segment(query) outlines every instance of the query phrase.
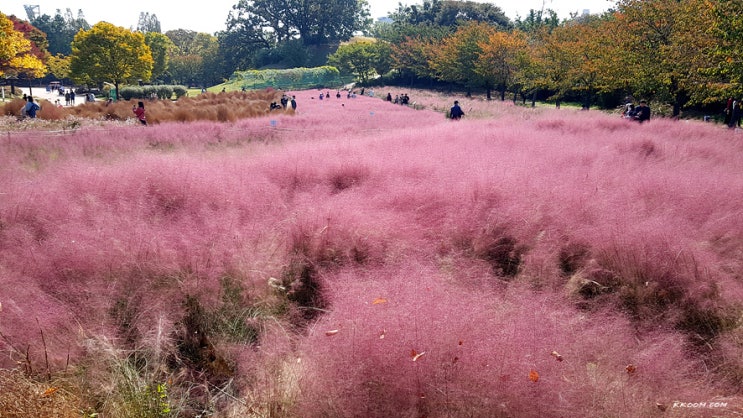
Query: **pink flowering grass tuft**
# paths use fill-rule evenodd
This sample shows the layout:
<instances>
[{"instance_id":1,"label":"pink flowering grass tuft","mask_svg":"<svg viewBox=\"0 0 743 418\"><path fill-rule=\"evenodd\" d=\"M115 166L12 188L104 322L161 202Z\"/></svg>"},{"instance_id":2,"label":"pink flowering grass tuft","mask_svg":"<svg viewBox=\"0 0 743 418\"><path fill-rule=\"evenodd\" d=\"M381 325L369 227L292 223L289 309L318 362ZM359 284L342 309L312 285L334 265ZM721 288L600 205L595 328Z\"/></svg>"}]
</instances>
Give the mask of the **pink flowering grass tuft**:
<instances>
[{"instance_id":1,"label":"pink flowering grass tuft","mask_svg":"<svg viewBox=\"0 0 743 418\"><path fill-rule=\"evenodd\" d=\"M411 263L388 268L352 272L332 277L332 311L312 326L299 356L306 369L301 385L302 400L297 408L310 416L360 415L369 416L574 416L586 417L606 415L629 417L652 416L658 403L667 404L679 396L712 396L710 389L703 389L701 366L686 359L679 337L663 333L638 339L628 321L614 315L600 314L589 316L573 310L564 299L546 294L536 294L518 286L506 291L472 291L452 283L429 268Z\"/></svg>"},{"instance_id":2,"label":"pink flowering grass tuft","mask_svg":"<svg viewBox=\"0 0 743 418\"><path fill-rule=\"evenodd\" d=\"M169 380L188 398L193 382L233 393L247 403L233 405L235 413L288 411L304 416L655 416L660 404L736 396L743 373L739 360L743 245L739 134L709 124L658 120L639 125L596 112L520 108L511 104L464 101L473 116L455 123L443 117L449 99L412 98L421 111L365 96L320 101L315 91L297 92L298 110L231 122L168 122L146 127L126 125L86 126L63 132L17 131L3 135L0 145L0 346L2 367L24 362L34 371L84 364L95 354L91 342L105 340L122 351L148 357L153 377ZM202 392L192 402L203 407L211 402Z\"/></svg>"}]
</instances>

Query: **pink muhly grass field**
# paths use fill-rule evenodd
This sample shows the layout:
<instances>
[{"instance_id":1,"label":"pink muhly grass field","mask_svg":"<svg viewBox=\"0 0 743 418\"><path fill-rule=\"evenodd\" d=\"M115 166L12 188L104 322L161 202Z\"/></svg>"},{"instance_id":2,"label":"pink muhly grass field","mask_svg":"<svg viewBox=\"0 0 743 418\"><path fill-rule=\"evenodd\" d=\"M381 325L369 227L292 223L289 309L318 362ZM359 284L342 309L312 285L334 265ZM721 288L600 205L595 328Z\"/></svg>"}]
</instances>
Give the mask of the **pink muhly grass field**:
<instances>
[{"instance_id":1,"label":"pink muhly grass field","mask_svg":"<svg viewBox=\"0 0 743 418\"><path fill-rule=\"evenodd\" d=\"M476 102L478 116L453 123L431 109L444 110L444 100L419 111L367 97L318 100L319 91L296 92L298 111L233 122L162 123L152 127L88 127L64 134L15 133L0 137L0 341L1 367L12 367L19 361L55 372L87 360L91 340L106 339L118 347L158 354L158 372L185 388L196 373L218 386L232 380L233 413L281 411L288 416L396 416L651 417L667 407L674 417L732 413L742 407L739 390L743 377L741 324L743 228L740 134L702 123L659 120L639 126L601 113L519 108L510 104ZM206 365L190 350L188 334L196 315L203 315L203 345L215 357ZM674 410L673 402L716 402L729 402L724 411Z\"/></svg>"}]
</instances>

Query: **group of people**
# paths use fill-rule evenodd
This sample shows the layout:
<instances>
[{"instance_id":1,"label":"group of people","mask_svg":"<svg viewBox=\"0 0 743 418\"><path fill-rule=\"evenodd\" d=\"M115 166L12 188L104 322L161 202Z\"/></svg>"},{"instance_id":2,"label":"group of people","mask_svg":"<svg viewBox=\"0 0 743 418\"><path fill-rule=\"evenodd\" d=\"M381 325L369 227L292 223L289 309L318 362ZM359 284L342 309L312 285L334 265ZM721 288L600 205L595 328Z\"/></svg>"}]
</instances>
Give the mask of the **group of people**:
<instances>
[{"instance_id":1,"label":"group of people","mask_svg":"<svg viewBox=\"0 0 743 418\"><path fill-rule=\"evenodd\" d=\"M297 106L296 98L293 94L291 97L285 94L283 94L280 100L280 106L273 102L270 110L279 109L286 109L289 105L295 111Z\"/></svg>"},{"instance_id":2,"label":"group of people","mask_svg":"<svg viewBox=\"0 0 743 418\"><path fill-rule=\"evenodd\" d=\"M407 93L404 93L400 95L396 95L393 100L391 93L388 92L387 96L386 97L386 101L396 104L404 105L408 105L410 101L410 99Z\"/></svg>"},{"instance_id":3,"label":"group of people","mask_svg":"<svg viewBox=\"0 0 743 418\"><path fill-rule=\"evenodd\" d=\"M74 91L75 90L70 89L64 93L65 103L66 107L67 106L75 105L75 101L76 95Z\"/></svg>"},{"instance_id":4,"label":"group of people","mask_svg":"<svg viewBox=\"0 0 743 418\"><path fill-rule=\"evenodd\" d=\"M729 98L727 102L726 107L724 114L725 118L724 121L727 126L732 129L739 128L741 127L741 120L743 115L741 113L741 100L736 100Z\"/></svg>"},{"instance_id":5,"label":"group of people","mask_svg":"<svg viewBox=\"0 0 743 418\"><path fill-rule=\"evenodd\" d=\"M625 119L636 121L640 123L650 120L651 114L650 108L645 100L641 100L639 106L636 106L632 103L627 103L623 112L621 116Z\"/></svg>"}]
</instances>

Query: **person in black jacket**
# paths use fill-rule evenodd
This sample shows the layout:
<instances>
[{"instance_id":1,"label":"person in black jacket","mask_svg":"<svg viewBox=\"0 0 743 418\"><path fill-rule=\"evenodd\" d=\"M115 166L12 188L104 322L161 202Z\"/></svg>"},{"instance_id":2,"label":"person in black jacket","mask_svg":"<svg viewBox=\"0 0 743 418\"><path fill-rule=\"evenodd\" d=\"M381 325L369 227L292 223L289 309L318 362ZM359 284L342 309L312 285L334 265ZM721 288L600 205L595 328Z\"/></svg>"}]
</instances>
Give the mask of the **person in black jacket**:
<instances>
[{"instance_id":1,"label":"person in black jacket","mask_svg":"<svg viewBox=\"0 0 743 418\"><path fill-rule=\"evenodd\" d=\"M463 115L464 117L464 113L459 105L458 101L454 101L454 105L450 110L450 115L451 119L455 120L459 120Z\"/></svg>"},{"instance_id":2,"label":"person in black jacket","mask_svg":"<svg viewBox=\"0 0 743 418\"><path fill-rule=\"evenodd\" d=\"M646 101L642 100L639 105L636 109L636 113L635 120L641 123L650 120L651 115L651 111Z\"/></svg>"}]
</instances>

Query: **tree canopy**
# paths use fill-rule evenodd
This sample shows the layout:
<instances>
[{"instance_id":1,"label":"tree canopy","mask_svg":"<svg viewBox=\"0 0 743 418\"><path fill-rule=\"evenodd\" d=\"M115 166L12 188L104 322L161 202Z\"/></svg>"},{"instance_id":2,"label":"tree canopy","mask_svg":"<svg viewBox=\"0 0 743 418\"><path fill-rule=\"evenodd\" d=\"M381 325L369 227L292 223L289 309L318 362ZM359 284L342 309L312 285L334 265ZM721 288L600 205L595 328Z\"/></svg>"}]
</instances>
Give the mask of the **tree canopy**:
<instances>
[{"instance_id":1,"label":"tree canopy","mask_svg":"<svg viewBox=\"0 0 743 418\"><path fill-rule=\"evenodd\" d=\"M63 14L59 8L53 17L46 14L38 16L29 16L30 23L46 34L49 43L48 48L49 52L53 55L60 54L69 55L71 52L71 43L76 33L80 30L89 30L90 26L85 19L82 11L78 10L77 17L74 17L72 11L68 8Z\"/></svg>"},{"instance_id":2,"label":"tree canopy","mask_svg":"<svg viewBox=\"0 0 743 418\"><path fill-rule=\"evenodd\" d=\"M7 77L17 77L20 75L26 75L30 77L42 77L46 72L46 67L39 57L34 54L33 49L33 43L25 37L23 33L14 29L13 21L5 15L0 12L0 76Z\"/></svg>"},{"instance_id":3,"label":"tree canopy","mask_svg":"<svg viewBox=\"0 0 743 418\"><path fill-rule=\"evenodd\" d=\"M70 67L72 78L81 83L93 83L112 82L118 90L119 84L123 82L139 80L149 80L152 74L153 60L150 48L146 45L144 35L106 22L99 22L87 31L80 31L73 40Z\"/></svg>"}]
</instances>

